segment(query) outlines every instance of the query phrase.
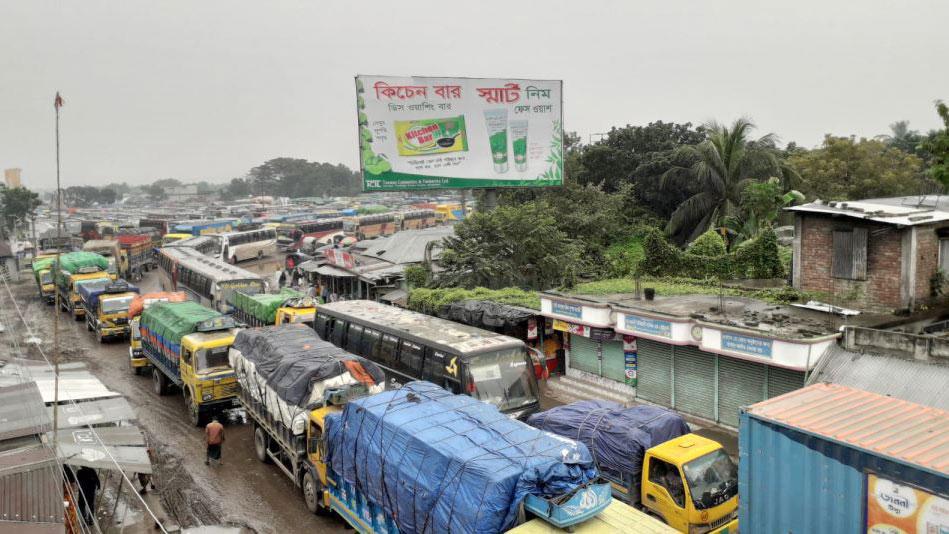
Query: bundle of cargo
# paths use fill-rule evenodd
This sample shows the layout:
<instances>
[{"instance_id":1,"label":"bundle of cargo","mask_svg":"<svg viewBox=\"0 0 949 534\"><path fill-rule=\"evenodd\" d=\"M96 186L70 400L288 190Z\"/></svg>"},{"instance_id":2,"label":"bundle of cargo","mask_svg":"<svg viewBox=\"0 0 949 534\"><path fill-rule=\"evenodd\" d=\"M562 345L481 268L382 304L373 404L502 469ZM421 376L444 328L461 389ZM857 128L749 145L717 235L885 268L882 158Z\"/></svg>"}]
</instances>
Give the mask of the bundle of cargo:
<instances>
[{"instance_id":1,"label":"bundle of cargo","mask_svg":"<svg viewBox=\"0 0 949 534\"><path fill-rule=\"evenodd\" d=\"M465 395L455 395L429 382L411 382L399 389L350 401L340 413L326 415L327 455L335 485L328 488L335 500L349 501L352 494L366 500L357 507L367 509L374 524L380 515L384 524L374 530L395 528L404 533L476 532L481 533L504 532L517 524L522 504L533 512L532 503L547 503L539 509L551 509L572 496L597 501L604 507L610 502L608 485L593 485L606 494L588 493L597 474L590 453L582 443L543 432L504 415L492 406ZM594 514L600 510L591 506L587 513Z\"/></svg>"},{"instance_id":2,"label":"bundle of cargo","mask_svg":"<svg viewBox=\"0 0 949 534\"><path fill-rule=\"evenodd\" d=\"M109 265L108 259L101 255L93 252L79 251L60 255L60 270L75 274L87 272L104 271L108 269Z\"/></svg>"},{"instance_id":3,"label":"bundle of cargo","mask_svg":"<svg viewBox=\"0 0 949 534\"><path fill-rule=\"evenodd\" d=\"M281 423L294 435L304 434L309 411L323 405L327 393L360 385L365 386L365 395L384 391L384 374L375 364L320 339L311 328L301 325L282 325L239 331L229 353L229 361L236 374L241 387L241 402L260 403L270 416Z\"/></svg>"},{"instance_id":4,"label":"bundle of cargo","mask_svg":"<svg viewBox=\"0 0 949 534\"><path fill-rule=\"evenodd\" d=\"M150 304L158 302L184 302L188 300L187 294L183 292L153 292L138 295L132 301L129 307L129 317L134 318L141 314L144 309Z\"/></svg>"},{"instance_id":5,"label":"bundle of cargo","mask_svg":"<svg viewBox=\"0 0 949 534\"><path fill-rule=\"evenodd\" d=\"M271 294L265 293L252 294L239 291L235 291L231 294L229 302L235 309L235 316L243 322L252 326L261 326L278 324L284 322L299 322L312 321L314 316L316 303L313 299L298 291L288 288L282 288L280 292ZM286 308L300 310L306 316L292 321L277 321L278 311L282 308Z\"/></svg>"}]
</instances>

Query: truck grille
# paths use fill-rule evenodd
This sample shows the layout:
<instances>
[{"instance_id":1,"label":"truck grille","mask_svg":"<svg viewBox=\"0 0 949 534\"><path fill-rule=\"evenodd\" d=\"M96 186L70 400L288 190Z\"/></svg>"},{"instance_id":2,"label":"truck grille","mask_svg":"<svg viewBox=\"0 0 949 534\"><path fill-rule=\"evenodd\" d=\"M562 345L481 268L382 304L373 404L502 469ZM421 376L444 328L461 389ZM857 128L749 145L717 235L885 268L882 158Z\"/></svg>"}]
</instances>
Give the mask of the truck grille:
<instances>
[{"instance_id":1,"label":"truck grille","mask_svg":"<svg viewBox=\"0 0 949 534\"><path fill-rule=\"evenodd\" d=\"M238 389L238 385L235 381L230 383L215 385L214 390L215 398L224 398L234 396L236 396Z\"/></svg>"}]
</instances>

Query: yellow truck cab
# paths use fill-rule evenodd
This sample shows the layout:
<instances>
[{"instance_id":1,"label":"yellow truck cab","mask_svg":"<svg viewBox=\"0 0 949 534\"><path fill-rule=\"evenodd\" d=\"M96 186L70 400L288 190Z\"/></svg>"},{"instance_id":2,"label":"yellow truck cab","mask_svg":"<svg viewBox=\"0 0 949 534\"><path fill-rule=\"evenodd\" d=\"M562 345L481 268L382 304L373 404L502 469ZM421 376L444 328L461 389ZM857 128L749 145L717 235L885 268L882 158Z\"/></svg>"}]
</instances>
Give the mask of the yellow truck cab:
<instances>
[{"instance_id":1,"label":"yellow truck cab","mask_svg":"<svg viewBox=\"0 0 949 534\"><path fill-rule=\"evenodd\" d=\"M103 271L98 271L87 273L79 273L73 274L63 270L60 282L57 286L60 298L61 308L72 315L77 322L85 318L85 310L82 305L81 297L79 291L83 284L94 284L113 280L109 272Z\"/></svg>"},{"instance_id":2,"label":"yellow truck cab","mask_svg":"<svg viewBox=\"0 0 949 534\"><path fill-rule=\"evenodd\" d=\"M234 310L234 316L244 324L255 327L285 324L302 323L312 326L316 313L316 300L290 288L283 288L277 293L259 293L255 294L247 293L237 290L230 295L229 302Z\"/></svg>"},{"instance_id":3,"label":"yellow truck cab","mask_svg":"<svg viewBox=\"0 0 949 534\"><path fill-rule=\"evenodd\" d=\"M39 290L40 296L46 303L53 304L55 300L56 288L52 271L52 266L56 259L56 254L44 254L38 256L32 260L31 265L36 283Z\"/></svg>"},{"instance_id":4,"label":"yellow truck cab","mask_svg":"<svg viewBox=\"0 0 949 534\"><path fill-rule=\"evenodd\" d=\"M237 381L228 360L228 352L239 329L232 318L193 302L163 302L155 303L141 313L139 326L143 352L153 367L152 374L155 393L159 395L166 395L173 386L179 388L183 394L191 422L197 426L201 426L207 416L236 406Z\"/></svg>"},{"instance_id":5,"label":"yellow truck cab","mask_svg":"<svg viewBox=\"0 0 949 534\"><path fill-rule=\"evenodd\" d=\"M95 333L98 342L102 343L107 339L119 337L123 338L129 334L129 308L132 301L138 293L138 288L129 284L124 280L120 279L115 281L107 281L95 284L89 283L82 286L80 292L87 323L87 329Z\"/></svg>"},{"instance_id":6,"label":"yellow truck cab","mask_svg":"<svg viewBox=\"0 0 949 534\"><path fill-rule=\"evenodd\" d=\"M695 434L687 434L648 449L645 454L642 472L642 506L678 531L686 533L697 533L732 534L738 532L737 509L738 505L737 484L737 468L718 442Z\"/></svg>"}]
</instances>

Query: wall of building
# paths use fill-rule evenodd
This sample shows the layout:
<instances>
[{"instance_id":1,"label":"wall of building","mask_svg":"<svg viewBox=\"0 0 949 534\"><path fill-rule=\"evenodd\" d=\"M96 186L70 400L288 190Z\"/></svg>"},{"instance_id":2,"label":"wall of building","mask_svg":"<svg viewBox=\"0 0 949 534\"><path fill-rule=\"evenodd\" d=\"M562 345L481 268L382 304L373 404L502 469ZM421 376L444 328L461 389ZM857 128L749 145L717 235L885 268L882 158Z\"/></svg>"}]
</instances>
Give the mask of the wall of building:
<instances>
[{"instance_id":1,"label":"wall of building","mask_svg":"<svg viewBox=\"0 0 949 534\"><path fill-rule=\"evenodd\" d=\"M852 306L864 309L888 311L908 306L901 294L902 252L903 248L902 231L892 226L869 222L858 222L868 229L867 256L867 279L862 281L832 278L833 230L854 227L855 220L807 214L799 214L800 237L799 253L793 260L800 265L800 275L796 285L801 290L822 292L832 295ZM923 274L917 272L917 279ZM928 295L928 275L926 289Z\"/></svg>"},{"instance_id":2,"label":"wall of building","mask_svg":"<svg viewBox=\"0 0 949 534\"><path fill-rule=\"evenodd\" d=\"M916 227L917 255L916 282L915 295L917 303L925 302L931 299L932 279L939 266L939 239L937 231L947 226L934 226Z\"/></svg>"}]
</instances>

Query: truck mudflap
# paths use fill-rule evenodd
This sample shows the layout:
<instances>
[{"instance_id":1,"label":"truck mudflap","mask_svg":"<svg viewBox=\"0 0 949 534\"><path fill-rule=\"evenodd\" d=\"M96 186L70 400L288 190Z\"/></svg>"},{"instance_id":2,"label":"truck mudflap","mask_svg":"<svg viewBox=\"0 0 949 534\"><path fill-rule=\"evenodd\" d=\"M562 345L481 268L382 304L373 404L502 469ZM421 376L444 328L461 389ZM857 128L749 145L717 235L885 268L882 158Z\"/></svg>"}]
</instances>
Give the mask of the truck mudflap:
<instances>
[{"instance_id":1,"label":"truck mudflap","mask_svg":"<svg viewBox=\"0 0 949 534\"><path fill-rule=\"evenodd\" d=\"M333 474L328 477L329 486L326 491L329 495L330 508L337 513L351 526L358 532L362 534L398 534L399 531L395 523L385 512L383 508L367 498L353 486L341 478Z\"/></svg>"},{"instance_id":2,"label":"truck mudflap","mask_svg":"<svg viewBox=\"0 0 949 534\"><path fill-rule=\"evenodd\" d=\"M739 530L739 523L737 517L731 521L720 527L714 530L709 531L708 534L738 534Z\"/></svg>"},{"instance_id":3,"label":"truck mudflap","mask_svg":"<svg viewBox=\"0 0 949 534\"><path fill-rule=\"evenodd\" d=\"M610 483L598 483L579 488L564 501L565 496L552 499L547 499L533 495L527 495L524 501L524 508L545 521L559 528L566 528L583 522L598 514L610 505L612 499Z\"/></svg>"}]
</instances>

